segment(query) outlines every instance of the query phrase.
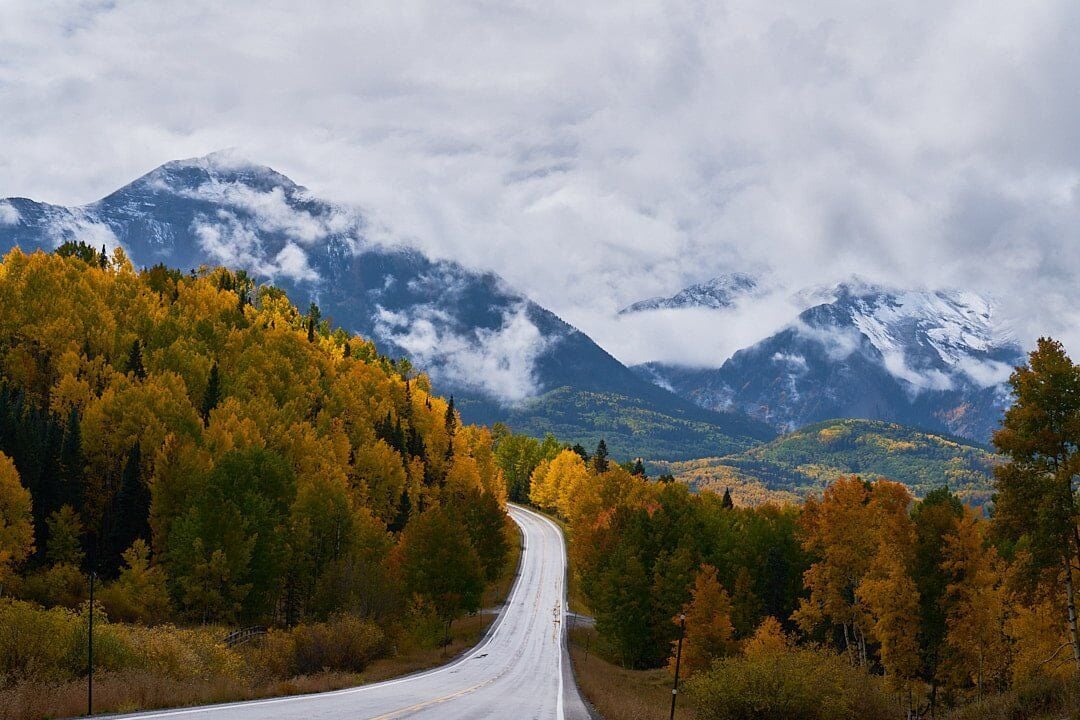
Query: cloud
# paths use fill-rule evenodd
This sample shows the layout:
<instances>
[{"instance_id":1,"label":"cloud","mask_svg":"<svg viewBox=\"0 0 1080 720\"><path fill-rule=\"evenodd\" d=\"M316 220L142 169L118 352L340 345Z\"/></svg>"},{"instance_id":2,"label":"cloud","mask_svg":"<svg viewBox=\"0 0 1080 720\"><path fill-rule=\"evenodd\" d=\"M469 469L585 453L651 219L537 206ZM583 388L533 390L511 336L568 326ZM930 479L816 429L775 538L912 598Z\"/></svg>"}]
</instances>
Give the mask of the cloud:
<instances>
[{"instance_id":1,"label":"cloud","mask_svg":"<svg viewBox=\"0 0 1080 720\"><path fill-rule=\"evenodd\" d=\"M16 225L22 220L21 216L17 209L10 202L0 202L0 225Z\"/></svg>"},{"instance_id":2,"label":"cloud","mask_svg":"<svg viewBox=\"0 0 1080 720\"><path fill-rule=\"evenodd\" d=\"M340 210L333 210L328 217L317 217L306 211L296 209L288 204L284 187L278 186L266 191L261 191L239 182L224 182L214 179L195 188L178 188L174 189L182 196L207 201L230 207L250 217L252 222L257 229L264 232L283 233L299 243L309 246L325 240L329 235L358 230L359 216Z\"/></svg>"},{"instance_id":3,"label":"cloud","mask_svg":"<svg viewBox=\"0 0 1080 720\"><path fill-rule=\"evenodd\" d=\"M1080 223L1080 97L1069 91L1080 68L1075 42L1080 6L1069 0L1023 3L994 0L922 0L884 5L847 0L699 3L640 2L592 4L559 0L539 5L406 0L388 5L250 0L157 4L64 0L44 13L38 0L8 0L0 5L0 136L8 140L0 157L0 196L27 196L68 205L93 201L160 163L226 147L276 168L335 201L359 203L371 219L370 239L403 238L436 255L494 271L629 362L680 356L710 362L791 322L765 306L761 314L674 315L631 323L613 319L617 308L731 271L767 268L771 283L789 289L837 281L854 272L894 284L997 291L1024 344L1041 334L1057 334L1080 353L1080 312L1071 296L1080 279L1075 229ZM313 227L277 216L273 194L255 198L260 215L304 247Z\"/></svg>"},{"instance_id":4,"label":"cloud","mask_svg":"<svg viewBox=\"0 0 1080 720\"><path fill-rule=\"evenodd\" d=\"M988 387L1002 384L1008 380L1014 368L1009 364L993 360L979 359L968 356L961 359L957 366L972 382L981 387Z\"/></svg>"},{"instance_id":5,"label":"cloud","mask_svg":"<svg viewBox=\"0 0 1080 720\"><path fill-rule=\"evenodd\" d=\"M380 309L376 319L376 334L384 340L394 343L406 352L438 381L449 381L457 385L476 389L503 403L511 405L541 393L534 373L535 359L556 339L544 337L529 318L527 305L523 303L503 313L502 323L498 328L480 329L470 334L461 334L451 330L452 318L434 305L415 305L407 314Z\"/></svg>"},{"instance_id":6,"label":"cloud","mask_svg":"<svg viewBox=\"0 0 1080 720\"><path fill-rule=\"evenodd\" d=\"M866 339L859 331L852 327L828 327L812 325L797 320L792 326L796 333L807 339L818 342L823 348L830 359L835 361L844 360L853 353L859 351Z\"/></svg>"},{"instance_id":7,"label":"cloud","mask_svg":"<svg viewBox=\"0 0 1080 720\"><path fill-rule=\"evenodd\" d=\"M85 242L94 247L104 246L110 250L121 245L117 237L110 227L93 219L77 208L70 213L58 213L51 218L47 226L47 232L53 244L58 246L69 240L77 240Z\"/></svg>"},{"instance_id":8,"label":"cloud","mask_svg":"<svg viewBox=\"0 0 1080 720\"><path fill-rule=\"evenodd\" d=\"M268 257L260 236L256 229L248 226L232 213L221 209L212 220L200 215L193 223L193 230L200 246L215 262L231 267L244 269L271 280L280 276L296 281L317 281L319 277L316 271L309 265L306 252L294 242L288 242L272 259Z\"/></svg>"},{"instance_id":9,"label":"cloud","mask_svg":"<svg viewBox=\"0 0 1080 720\"><path fill-rule=\"evenodd\" d=\"M279 252L275 258L275 263L279 273L296 281L314 281L319 279L318 273L310 267L305 251L295 243L289 242Z\"/></svg>"}]
</instances>

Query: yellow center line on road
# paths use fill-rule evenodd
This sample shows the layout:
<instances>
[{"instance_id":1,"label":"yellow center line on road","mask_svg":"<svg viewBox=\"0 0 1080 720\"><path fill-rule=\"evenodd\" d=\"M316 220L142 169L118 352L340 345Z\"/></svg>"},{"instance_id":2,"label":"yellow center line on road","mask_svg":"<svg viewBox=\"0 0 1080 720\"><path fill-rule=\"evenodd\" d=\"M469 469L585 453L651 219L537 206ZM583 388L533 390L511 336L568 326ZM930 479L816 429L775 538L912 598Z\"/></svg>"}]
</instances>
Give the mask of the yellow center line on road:
<instances>
[{"instance_id":1,"label":"yellow center line on road","mask_svg":"<svg viewBox=\"0 0 1080 720\"><path fill-rule=\"evenodd\" d=\"M368 720L392 720L462 696L472 692L495 681L499 677L495 677L472 686L453 693L429 700L404 708L399 709L377 716L371 718Z\"/></svg>"}]
</instances>

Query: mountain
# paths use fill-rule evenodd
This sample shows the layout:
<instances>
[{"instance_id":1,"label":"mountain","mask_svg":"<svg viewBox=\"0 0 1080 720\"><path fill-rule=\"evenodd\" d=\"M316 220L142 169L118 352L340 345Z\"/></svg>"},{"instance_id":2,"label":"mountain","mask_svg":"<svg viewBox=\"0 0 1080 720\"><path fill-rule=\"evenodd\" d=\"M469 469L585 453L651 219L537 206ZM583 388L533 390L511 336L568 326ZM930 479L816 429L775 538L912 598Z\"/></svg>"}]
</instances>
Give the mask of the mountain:
<instances>
[{"instance_id":1,"label":"mountain","mask_svg":"<svg viewBox=\"0 0 1080 720\"><path fill-rule=\"evenodd\" d=\"M737 272L722 275L703 283L692 285L669 297L656 297L636 302L620 310L618 314L623 315L652 310L665 309L700 308L721 309L731 307L738 297L751 293L758 287L757 279L747 274Z\"/></svg>"},{"instance_id":2,"label":"mountain","mask_svg":"<svg viewBox=\"0 0 1080 720\"><path fill-rule=\"evenodd\" d=\"M219 152L206 157L167 163L97 202L73 209L15 197L0 201L0 249L50 250L69 238L101 245L121 245L137 265L163 264L188 270L207 264L243 269L284 289L295 304L306 308L312 302L342 327L374 339L382 352L407 358L431 375L440 393L453 394L466 421L484 423L502 421L537 434L555 430L564 441L594 443L604 436L614 455L677 458L732 452L776 435L769 427L738 412L718 412L693 404L638 377L575 328L510 287L494 274L477 272L450 261L431 259L415 249L379 241L360 212L322 201L284 175Z\"/></svg>"},{"instance_id":3,"label":"mountain","mask_svg":"<svg viewBox=\"0 0 1080 720\"><path fill-rule=\"evenodd\" d=\"M826 301L804 310L793 323L757 344L738 352L718 368L692 368L654 362L634 368L640 376L710 409L739 409L784 431L831 418L860 418L891 421L956 435L984 443L989 440L1011 398L1005 383L1013 367L1024 360L1023 350L994 319L992 302L971 292L902 290L855 281L836 286Z\"/></svg>"},{"instance_id":4,"label":"mountain","mask_svg":"<svg viewBox=\"0 0 1080 720\"><path fill-rule=\"evenodd\" d=\"M966 502L981 505L989 502L992 491L992 470L1000 458L984 448L958 438L925 432L893 423L874 421L843 419L814 424L745 451L725 457L651 464L653 472L669 473L694 488L722 492L730 487L734 498L742 504L757 504L766 500L795 501L821 490L840 475L858 474L865 479L886 478L906 484L919 498L945 484Z\"/></svg>"}]
</instances>

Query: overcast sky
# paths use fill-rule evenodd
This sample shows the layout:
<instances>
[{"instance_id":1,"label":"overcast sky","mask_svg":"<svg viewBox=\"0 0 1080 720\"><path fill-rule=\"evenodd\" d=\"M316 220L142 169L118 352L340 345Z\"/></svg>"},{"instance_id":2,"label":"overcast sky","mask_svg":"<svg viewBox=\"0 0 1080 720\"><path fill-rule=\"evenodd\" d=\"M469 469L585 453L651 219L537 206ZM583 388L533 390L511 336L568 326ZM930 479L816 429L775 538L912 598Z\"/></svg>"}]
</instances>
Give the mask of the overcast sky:
<instances>
[{"instance_id":1,"label":"overcast sky","mask_svg":"<svg viewBox=\"0 0 1080 720\"><path fill-rule=\"evenodd\" d=\"M327 199L356 204L390 232L439 256L490 269L582 329L626 362L675 357L709 363L790 320L791 308L774 296L750 311L615 319L616 309L731 270L755 270L785 292L855 274L904 286L968 288L998 296L1022 340L1052 332L1080 352L1080 2L909 1L900 3L712 1L696 3L566 2L450 2L328 3L262 0L160 2L0 0L0 193L70 205L93 201L165 161L228 148L283 172Z\"/></svg>"}]
</instances>

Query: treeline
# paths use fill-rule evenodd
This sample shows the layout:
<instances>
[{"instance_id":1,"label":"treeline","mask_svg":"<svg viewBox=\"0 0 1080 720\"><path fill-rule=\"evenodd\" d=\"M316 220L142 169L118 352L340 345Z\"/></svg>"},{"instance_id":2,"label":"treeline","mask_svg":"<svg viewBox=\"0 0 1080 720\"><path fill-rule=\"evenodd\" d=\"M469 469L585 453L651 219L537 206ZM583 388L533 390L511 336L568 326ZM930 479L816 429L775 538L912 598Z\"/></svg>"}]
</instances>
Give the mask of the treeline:
<instances>
[{"instance_id":1,"label":"treeline","mask_svg":"<svg viewBox=\"0 0 1080 720\"><path fill-rule=\"evenodd\" d=\"M574 568L610 654L628 668L673 665L680 615L686 615L682 665L693 677L690 685L701 717L877 717L918 716L956 705L1026 711L1073 707L1080 660L1075 593L1080 545L1075 481L1080 474L1080 369L1056 342L1044 339L1011 380L1016 399L994 441L1009 461L997 469L995 503L989 512L966 506L944 486L917 500L905 485L882 479L870 483L854 476L840 477L802 506L734 507L728 496L689 494L682 486L648 480L609 463L588 462L569 450L539 463L531 475L530 500L567 520Z\"/></svg>"},{"instance_id":2,"label":"treeline","mask_svg":"<svg viewBox=\"0 0 1080 720\"><path fill-rule=\"evenodd\" d=\"M119 249L110 254L71 242L53 254L10 252L0 264L0 596L47 606L77 607L86 600L89 572L98 574L104 610L111 618L143 623L171 621L291 626L347 613L388 625L410 612L447 621L479 608L482 589L505 565L509 548L504 483L488 429L462 425L452 403L434 395L426 377L377 353L372 343L332 327L314 306L300 313L277 288L255 284L245 273L216 268L185 274L160 265L137 272Z\"/></svg>"}]
</instances>

